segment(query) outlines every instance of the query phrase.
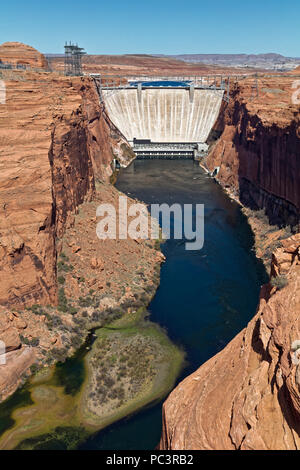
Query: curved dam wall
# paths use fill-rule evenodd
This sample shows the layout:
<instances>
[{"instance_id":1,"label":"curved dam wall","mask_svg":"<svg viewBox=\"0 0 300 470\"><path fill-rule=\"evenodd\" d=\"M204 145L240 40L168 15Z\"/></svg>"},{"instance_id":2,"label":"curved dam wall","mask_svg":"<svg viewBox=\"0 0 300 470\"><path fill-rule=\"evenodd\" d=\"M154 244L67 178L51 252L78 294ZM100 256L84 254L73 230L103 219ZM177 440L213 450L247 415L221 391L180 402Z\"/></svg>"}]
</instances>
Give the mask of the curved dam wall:
<instances>
[{"instance_id":1,"label":"curved dam wall","mask_svg":"<svg viewBox=\"0 0 300 470\"><path fill-rule=\"evenodd\" d=\"M218 116L224 91L220 90L212 90L194 89L192 99L190 99L190 90L185 88L143 89L139 96L137 89L107 90L102 90L104 102L109 116L112 121L130 142L135 138L140 139L149 139L153 142L205 142Z\"/></svg>"}]
</instances>

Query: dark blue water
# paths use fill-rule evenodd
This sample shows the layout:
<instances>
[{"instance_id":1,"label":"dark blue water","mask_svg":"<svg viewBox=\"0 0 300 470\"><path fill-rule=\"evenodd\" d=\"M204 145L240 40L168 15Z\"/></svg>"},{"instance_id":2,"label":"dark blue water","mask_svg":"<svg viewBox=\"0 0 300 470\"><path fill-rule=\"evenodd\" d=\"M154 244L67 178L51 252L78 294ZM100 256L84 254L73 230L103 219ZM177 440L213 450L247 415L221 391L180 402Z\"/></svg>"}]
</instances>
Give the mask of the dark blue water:
<instances>
[{"instance_id":1,"label":"dark blue water","mask_svg":"<svg viewBox=\"0 0 300 470\"><path fill-rule=\"evenodd\" d=\"M161 270L161 283L155 297L150 305L151 319L166 328L171 339L185 348L188 362L179 380L194 371L204 362L223 348L247 323L255 313L260 287L266 280L265 270L252 251L253 241L252 233L246 219L237 204L229 199L219 186L210 178L193 161L145 160L135 162L120 174L117 184L118 189L149 204L154 203L205 204L205 240L203 249L199 251L186 251L184 242L176 240L169 240L161 247L167 259ZM89 449L153 449L159 441L161 430L161 402L139 413L112 426L89 439L82 448Z\"/></svg>"}]
</instances>

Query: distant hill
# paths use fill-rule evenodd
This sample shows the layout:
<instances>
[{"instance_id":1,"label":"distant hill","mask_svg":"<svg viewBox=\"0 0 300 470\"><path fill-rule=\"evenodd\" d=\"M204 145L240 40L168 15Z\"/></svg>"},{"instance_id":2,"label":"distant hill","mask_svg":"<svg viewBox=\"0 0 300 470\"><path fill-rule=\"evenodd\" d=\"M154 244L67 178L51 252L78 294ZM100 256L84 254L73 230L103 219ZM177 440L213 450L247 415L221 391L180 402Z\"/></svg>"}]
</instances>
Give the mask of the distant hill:
<instances>
[{"instance_id":1,"label":"distant hill","mask_svg":"<svg viewBox=\"0 0 300 470\"><path fill-rule=\"evenodd\" d=\"M193 54L163 55L155 55L159 57L170 57L192 63L203 63L209 65L214 65L232 67L240 67L245 68L245 67L281 70L291 70L300 64L300 58L286 57L282 55L274 53L266 53L264 54Z\"/></svg>"}]
</instances>

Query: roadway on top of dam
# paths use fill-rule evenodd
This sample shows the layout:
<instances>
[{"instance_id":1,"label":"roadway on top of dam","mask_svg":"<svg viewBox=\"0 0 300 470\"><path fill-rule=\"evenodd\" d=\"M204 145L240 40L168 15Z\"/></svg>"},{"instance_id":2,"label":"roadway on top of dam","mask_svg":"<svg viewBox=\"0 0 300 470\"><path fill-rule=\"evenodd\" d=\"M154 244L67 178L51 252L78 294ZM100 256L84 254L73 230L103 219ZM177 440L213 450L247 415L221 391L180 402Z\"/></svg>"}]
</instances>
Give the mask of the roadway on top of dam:
<instances>
[{"instance_id":1,"label":"roadway on top of dam","mask_svg":"<svg viewBox=\"0 0 300 470\"><path fill-rule=\"evenodd\" d=\"M101 89L109 90L120 89L128 89L135 88L139 89L152 88L186 88L217 89L227 91L226 96L229 96L230 77L218 76L181 77L134 77L112 76L100 76L94 75L94 78L98 80Z\"/></svg>"}]
</instances>

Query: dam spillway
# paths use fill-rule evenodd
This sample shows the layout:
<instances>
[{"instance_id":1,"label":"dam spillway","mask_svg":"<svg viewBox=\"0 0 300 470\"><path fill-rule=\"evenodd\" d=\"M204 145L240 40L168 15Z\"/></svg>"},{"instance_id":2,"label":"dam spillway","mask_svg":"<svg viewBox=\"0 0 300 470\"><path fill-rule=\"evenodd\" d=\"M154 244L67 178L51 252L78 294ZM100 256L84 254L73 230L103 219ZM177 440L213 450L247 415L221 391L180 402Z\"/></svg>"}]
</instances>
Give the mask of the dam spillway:
<instances>
[{"instance_id":1,"label":"dam spillway","mask_svg":"<svg viewBox=\"0 0 300 470\"><path fill-rule=\"evenodd\" d=\"M189 88L177 87L153 87L155 88L145 87L142 91L135 88L113 89L102 89L102 95L109 117L130 143L135 139L149 139L153 142L179 143L205 142L218 116L224 92L223 90L215 90L194 88L192 95Z\"/></svg>"}]
</instances>

